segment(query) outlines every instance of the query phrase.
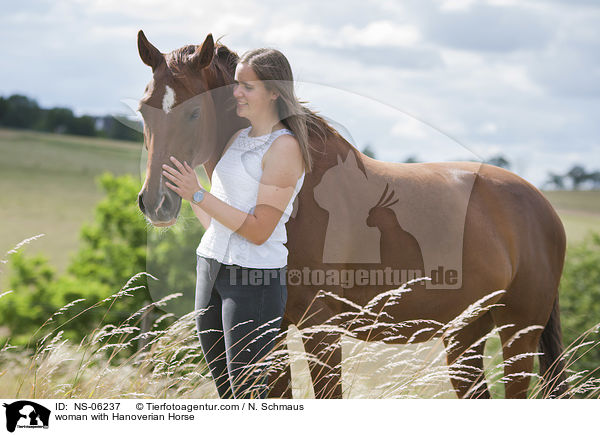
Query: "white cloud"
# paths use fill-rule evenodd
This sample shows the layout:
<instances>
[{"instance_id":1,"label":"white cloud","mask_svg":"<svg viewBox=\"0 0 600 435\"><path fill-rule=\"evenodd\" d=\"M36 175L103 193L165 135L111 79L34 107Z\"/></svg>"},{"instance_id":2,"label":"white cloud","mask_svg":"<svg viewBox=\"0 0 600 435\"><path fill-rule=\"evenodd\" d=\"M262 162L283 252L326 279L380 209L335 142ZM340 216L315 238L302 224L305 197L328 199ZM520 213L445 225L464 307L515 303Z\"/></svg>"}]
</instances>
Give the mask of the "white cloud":
<instances>
[{"instance_id":1,"label":"white cloud","mask_svg":"<svg viewBox=\"0 0 600 435\"><path fill-rule=\"evenodd\" d=\"M511 87L518 91L525 92L531 95L542 95L543 93L542 88L534 81L530 78L526 67L519 65L513 65L505 64L495 66L499 80L508 87Z\"/></svg>"},{"instance_id":2,"label":"white cloud","mask_svg":"<svg viewBox=\"0 0 600 435\"><path fill-rule=\"evenodd\" d=\"M418 42L420 38L419 30L416 26L407 24L396 24L388 20L372 22L362 28L358 28L352 25L348 25L343 27L340 32L340 37L350 44L356 44L366 46L409 46Z\"/></svg>"},{"instance_id":3,"label":"white cloud","mask_svg":"<svg viewBox=\"0 0 600 435\"><path fill-rule=\"evenodd\" d=\"M440 10L445 11L467 10L478 0L441 0Z\"/></svg>"},{"instance_id":4,"label":"white cloud","mask_svg":"<svg viewBox=\"0 0 600 435\"><path fill-rule=\"evenodd\" d=\"M264 34L265 40L282 44L313 45L319 47L333 47L338 48L362 46L367 47L398 46L403 47L412 45L418 42L420 35L418 29L412 25L399 25L387 20L371 22L362 28L350 24L337 29L327 28L321 25L308 23L300 20L291 20L284 23L279 23L267 30Z\"/></svg>"},{"instance_id":5,"label":"white cloud","mask_svg":"<svg viewBox=\"0 0 600 435\"><path fill-rule=\"evenodd\" d=\"M517 50L527 50L538 49L547 45L552 36L555 22L546 14L538 8L526 3L520 3L516 6L490 4L486 2L458 2L449 10L427 9L428 0L423 0L423 5L419 10L419 19L423 34L438 45L461 49L488 52L509 52Z\"/></svg>"},{"instance_id":6,"label":"white cloud","mask_svg":"<svg viewBox=\"0 0 600 435\"><path fill-rule=\"evenodd\" d=\"M483 123L479 128L479 132L485 135L491 135L495 134L498 130L498 126L493 122L487 122Z\"/></svg>"},{"instance_id":7,"label":"white cloud","mask_svg":"<svg viewBox=\"0 0 600 435\"><path fill-rule=\"evenodd\" d=\"M338 46L341 43L334 36L331 31L318 25L313 25L300 21L290 21L269 29L264 32L264 39L270 43L275 42L279 44L294 44L299 43L303 45L313 45L311 44Z\"/></svg>"},{"instance_id":8,"label":"white cloud","mask_svg":"<svg viewBox=\"0 0 600 435\"><path fill-rule=\"evenodd\" d=\"M421 139L427 136L427 126L421 122L414 118L408 117L396 122L393 126L390 133L394 136L402 138L415 139Z\"/></svg>"}]
</instances>

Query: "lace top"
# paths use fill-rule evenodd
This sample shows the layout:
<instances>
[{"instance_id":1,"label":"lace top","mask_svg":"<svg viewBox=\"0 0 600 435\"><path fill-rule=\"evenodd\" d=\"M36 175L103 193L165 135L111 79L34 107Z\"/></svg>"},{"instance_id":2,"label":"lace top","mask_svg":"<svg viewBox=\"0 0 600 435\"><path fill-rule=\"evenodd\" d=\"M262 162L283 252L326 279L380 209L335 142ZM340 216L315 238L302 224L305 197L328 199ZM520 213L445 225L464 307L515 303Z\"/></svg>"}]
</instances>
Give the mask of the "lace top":
<instances>
[{"instance_id":1,"label":"lace top","mask_svg":"<svg viewBox=\"0 0 600 435\"><path fill-rule=\"evenodd\" d=\"M256 207L259 184L262 174L262 159L274 140L282 134L294 135L289 129L280 129L266 135L254 137L248 136L251 126L243 129L218 162L213 172L210 193L230 205L246 213L252 213ZM287 265L288 250L284 245L287 241L286 224L293 210L296 197L302 186L305 174L305 171L297 182L292 196L274 231L266 242L258 246L212 218L209 226L204 234L196 251L197 255L215 259L224 264L233 264L254 268L280 268Z\"/></svg>"}]
</instances>

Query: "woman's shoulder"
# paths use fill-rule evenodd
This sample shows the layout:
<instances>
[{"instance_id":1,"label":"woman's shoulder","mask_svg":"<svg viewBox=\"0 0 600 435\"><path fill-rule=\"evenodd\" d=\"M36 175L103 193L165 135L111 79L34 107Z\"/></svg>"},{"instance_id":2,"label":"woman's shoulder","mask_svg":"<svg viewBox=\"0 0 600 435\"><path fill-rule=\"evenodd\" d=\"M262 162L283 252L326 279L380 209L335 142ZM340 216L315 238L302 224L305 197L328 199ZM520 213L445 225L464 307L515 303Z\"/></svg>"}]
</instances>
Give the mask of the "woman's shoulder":
<instances>
[{"instance_id":1,"label":"woman's shoulder","mask_svg":"<svg viewBox=\"0 0 600 435\"><path fill-rule=\"evenodd\" d=\"M234 142L237 137L245 131L250 129L251 127L252 126L248 127L242 128L235 132L231 137L228 144L230 144Z\"/></svg>"},{"instance_id":2,"label":"woman's shoulder","mask_svg":"<svg viewBox=\"0 0 600 435\"><path fill-rule=\"evenodd\" d=\"M295 167L301 172L304 170L304 161L302 151L299 142L294 135L286 134L280 134L273 142L269 148L263 159L263 163L267 163L268 161L277 162L281 165L281 162L287 162L288 166Z\"/></svg>"},{"instance_id":3,"label":"woman's shoulder","mask_svg":"<svg viewBox=\"0 0 600 435\"><path fill-rule=\"evenodd\" d=\"M273 141L271 148L275 147L282 148L296 148L300 149L300 145L297 139L290 130L286 129L282 129L281 132Z\"/></svg>"}]
</instances>

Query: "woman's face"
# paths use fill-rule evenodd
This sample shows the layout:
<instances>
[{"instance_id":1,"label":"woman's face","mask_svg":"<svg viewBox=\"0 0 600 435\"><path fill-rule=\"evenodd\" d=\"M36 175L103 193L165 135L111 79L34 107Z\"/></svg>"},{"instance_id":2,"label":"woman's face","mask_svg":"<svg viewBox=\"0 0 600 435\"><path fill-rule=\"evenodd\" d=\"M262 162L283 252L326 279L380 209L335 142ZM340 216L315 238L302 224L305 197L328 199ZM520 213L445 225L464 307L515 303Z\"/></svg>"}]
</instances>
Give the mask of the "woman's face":
<instances>
[{"instance_id":1,"label":"woman's face","mask_svg":"<svg viewBox=\"0 0 600 435\"><path fill-rule=\"evenodd\" d=\"M278 94L265 88L264 84L256 75L251 67L245 63L240 63L236 66L235 75L235 83L233 91L233 95L237 101L236 112L238 116L246 118L250 120L262 118L267 114L275 110L275 101Z\"/></svg>"}]
</instances>

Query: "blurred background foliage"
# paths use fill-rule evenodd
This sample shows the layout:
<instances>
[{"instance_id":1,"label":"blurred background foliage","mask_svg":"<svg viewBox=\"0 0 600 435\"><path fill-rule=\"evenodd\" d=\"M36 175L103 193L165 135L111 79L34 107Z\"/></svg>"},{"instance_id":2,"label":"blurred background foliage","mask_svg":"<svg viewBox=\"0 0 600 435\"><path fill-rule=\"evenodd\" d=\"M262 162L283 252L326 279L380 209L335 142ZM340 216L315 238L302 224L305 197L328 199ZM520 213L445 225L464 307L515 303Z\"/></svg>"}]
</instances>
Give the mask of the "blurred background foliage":
<instances>
[{"instance_id":1,"label":"blurred background foliage","mask_svg":"<svg viewBox=\"0 0 600 435\"><path fill-rule=\"evenodd\" d=\"M49 259L40 254L29 256L20 251L9 256L9 290L13 291L0 299L1 334L3 342L10 340L11 345L25 345L57 327L56 323L75 317L61 328L66 332L64 336L78 342L102 323L119 325L140 308L172 293L182 293L182 297L173 300L161 309L156 308L143 317L148 325L165 311L181 316L194 310L193 297L195 288L196 260L195 251L204 231L187 203L183 204L178 223L167 230L154 228L147 224L137 205L137 195L141 186L130 174L118 177L106 172L98 180L105 197L96 205L94 221L84 224L80 232L81 243L78 252L72 256L66 272L59 275L49 263ZM74 317L85 308L99 303L127 285L136 288L130 295L116 300L107 313L111 298L102 305L104 309L95 309ZM78 299L86 299L75 304L40 330L41 326L59 309ZM153 277L148 276L139 272L146 272Z\"/></svg>"}]
</instances>

